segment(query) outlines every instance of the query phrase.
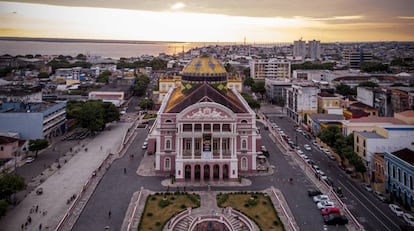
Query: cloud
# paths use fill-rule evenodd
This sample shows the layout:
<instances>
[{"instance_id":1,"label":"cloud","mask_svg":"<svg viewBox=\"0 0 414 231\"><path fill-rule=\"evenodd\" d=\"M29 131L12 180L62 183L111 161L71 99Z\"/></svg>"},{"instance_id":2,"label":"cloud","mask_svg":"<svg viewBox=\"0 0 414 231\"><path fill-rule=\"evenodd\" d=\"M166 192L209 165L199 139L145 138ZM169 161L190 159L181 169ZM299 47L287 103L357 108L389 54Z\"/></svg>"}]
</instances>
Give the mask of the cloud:
<instances>
[{"instance_id":1,"label":"cloud","mask_svg":"<svg viewBox=\"0 0 414 231\"><path fill-rule=\"evenodd\" d=\"M396 18L409 20L414 20L414 16L399 16Z\"/></svg>"},{"instance_id":2,"label":"cloud","mask_svg":"<svg viewBox=\"0 0 414 231\"><path fill-rule=\"evenodd\" d=\"M321 18L305 18L305 19L313 21L326 21L343 20L357 20L362 19L365 17L361 15L352 15L350 16L337 16Z\"/></svg>"},{"instance_id":3,"label":"cloud","mask_svg":"<svg viewBox=\"0 0 414 231\"><path fill-rule=\"evenodd\" d=\"M181 2L178 2L173 5L171 7L172 10L178 10L186 7L186 5L185 4Z\"/></svg>"}]
</instances>

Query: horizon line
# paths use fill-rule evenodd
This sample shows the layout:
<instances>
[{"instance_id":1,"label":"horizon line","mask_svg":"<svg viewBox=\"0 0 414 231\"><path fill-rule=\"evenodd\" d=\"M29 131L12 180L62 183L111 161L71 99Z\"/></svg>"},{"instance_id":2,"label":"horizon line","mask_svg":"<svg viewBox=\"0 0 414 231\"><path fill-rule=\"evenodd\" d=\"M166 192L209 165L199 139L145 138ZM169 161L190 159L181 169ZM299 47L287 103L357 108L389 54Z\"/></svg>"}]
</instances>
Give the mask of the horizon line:
<instances>
[{"instance_id":1,"label":"horizon line","mask_svg":"<svg viewBox=\"0 0 414 231\"><path fill-rule=\"evenodd\" d=\"M214 41L216 42L208 41L182 41L154 40L150 40L112 39L105 39L83 38L67 38L45 37L27 37L5 36L0 36L0 40L7 41L26 41L49 42L85 42L108 43L131 43L142 44L165 43L195 43L222 44L229 44L242 45L244 44L249 45L272 44L293 44L293 41L289 42L283 41L275 41L271 42L267 41L255 41L251 42L237 41ZM399 42L403 43L408 42L414 42L414 41L393 40L361 41L345 41L325 42L321 42L321 40L316 40L322 44L343 43L368 43L391 42ZM310 40L302 40L305 41L313 41L314 39ZM299 41L298 39L294 41Z\"/></svg>"}]
</instances>

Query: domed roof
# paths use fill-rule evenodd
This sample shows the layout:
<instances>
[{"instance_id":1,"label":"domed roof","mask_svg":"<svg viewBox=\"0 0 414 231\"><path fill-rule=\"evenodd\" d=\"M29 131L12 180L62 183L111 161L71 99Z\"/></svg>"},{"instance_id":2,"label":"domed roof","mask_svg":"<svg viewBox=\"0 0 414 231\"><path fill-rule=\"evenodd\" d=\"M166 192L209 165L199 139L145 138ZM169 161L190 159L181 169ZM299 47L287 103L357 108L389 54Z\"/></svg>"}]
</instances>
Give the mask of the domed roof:
<instances>
[{"instance_id":1,"label":"domed roof","mask_svg":"<svg viewBox=\"0 0 414 231\"><path fill-rule=\"evenodd\" d=\"M203 56L195 58L182 70L182 75L191 76L204 76L208 75L215 76L227 75L227 73L224 67L215 59L211 57L207 56Z\"/></svg>"}]
</instances>

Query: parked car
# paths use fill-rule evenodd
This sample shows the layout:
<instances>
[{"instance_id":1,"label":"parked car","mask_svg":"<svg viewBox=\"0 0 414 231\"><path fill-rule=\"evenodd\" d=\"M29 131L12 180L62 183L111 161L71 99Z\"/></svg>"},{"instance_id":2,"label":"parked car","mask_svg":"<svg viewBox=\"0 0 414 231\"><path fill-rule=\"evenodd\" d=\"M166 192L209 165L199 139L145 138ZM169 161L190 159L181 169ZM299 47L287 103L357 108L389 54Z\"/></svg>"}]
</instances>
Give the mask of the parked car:
<instances>
[{"instance_id":1,"label":"parked car","mask_svg":"<svg viewBox=\"0 0 414 231\"><path fill-rule=\"evenodd\" d=\"M330 207L332 208L327 208L321 209L321 214L324 216L331 214L341 214L341 213L339 209L335 207Z\"/></svg>"},{"instance_id":2,"label":"parked car","mask_svg":"<svg viewBox=\"0 0 414 231\"><path fill-rule=\"evenodd\" d=\"M372 188L369 184L365 183L360 184L364 187L363 188L369 192L372 192L374 190Z\"/></svg>"},{"instance_id":3,"label":"parked car","mask_svg":"<svg viewBox=\"0 0 414 231\"><path fill-rule=\"evenodd\" d=\"M330 198L326 195L323 194L315 196L314 195L313 200L316 204L317 203L321 201L326 201L324 200L328 201L329 199Z\"/></svg>"},{"instance_id":4,"label":"parked car","mask_svg":"<svg viewBox=\"0 0 414 231\"><path fill-rule=\"evenodd\" d=\"M326 183L327 184L332 187L334 186L334 184L332 180L328 177L329 178L324 179L324 180Z\"/></svg>"},{"instance_id":5,"label":"parked car","mask_svg":"<svg viewBox=\"0 0 414 231\"><path fill-rule=\"evenodd\" d=\"M322 201L317 203L317 208L321 210L322 209L335 207L334 202L330 201Z\"/></svg>"},{"instance_id":6,"label":"parked car","mask_svg":"<svg viewBox=\"0 0 414 231\"><path fill-rule=\"evenodd\" d=\"M407 223L408 224L413 227L414 227L414 218L411 214L407 213L404 213L402 216L403 218Z\"/></svg>"},{"instance_id":7,"label":"parked car","mask_svg":"<svg viewBox=\"0 0 414 231\"><path fill-rule=\"evenodd\" d=\"M307 189L308 196L311 197L317 196L322 194L322 192L316 189L309 189L308 191Z\"/></svg>"},{"instance_id":8,"label":"parked car","mask_svg":"<svg viewBox=\"0 0 414 231\"><path fill-rule=\"evenodd\" d=\"M394 204L389 204L389 208L399 217L402 217L404 213L404 212L398 205Z\"/></svg>"},{"instance_id":9,"label":"parked car","mask_svg":"<svg viewBox=\"0 0 414 231\"><path fill-rule=\"evenodd\" d=\"M27 163L31 163L35 161L35 158L33 157L30 157L26 158L25 162Z\"/></svg>"},{"instance_id":10,"label":"parked car","mask_svg":"<svg viewBox=\"0 0 414 231\"><path fill-rule=\"evenodd\" d=\"M385 202L386 200L385 194L384 196L381 192L377 191L374 191L374 195L381 201Z\"/></svg>"},{"instance_id":11,"label":"parked car","mask_svg":"<svg viewBox=\"0 0 414 231\"><path fill-rule=\"evenodd\" d=\"M339 198L342 198L343 196L342 190L341 187L334 187L334 191Z\"/></svg>"},{"instance_id":12,"label":"parked car","mask_svg":"<svg viewBox=\"0 0 414 231\"><path fill-rule=\"evenodd\" d=\"M348 223L348 221L347 217L342 215L336 214L331 214L323 217L324 221L325 224L330 225L344 225Z\"/></svg>"},{"instance_id":13,"label":"parked car","mask_svg":"<svg viewBox=\"0 0 414 231\"><path fill-rule=\"evenodd\" d=\"M307 144L304 145L305 150L309 150L308 151L312 150L311 146Z\"/></svg>"}]
</instances>

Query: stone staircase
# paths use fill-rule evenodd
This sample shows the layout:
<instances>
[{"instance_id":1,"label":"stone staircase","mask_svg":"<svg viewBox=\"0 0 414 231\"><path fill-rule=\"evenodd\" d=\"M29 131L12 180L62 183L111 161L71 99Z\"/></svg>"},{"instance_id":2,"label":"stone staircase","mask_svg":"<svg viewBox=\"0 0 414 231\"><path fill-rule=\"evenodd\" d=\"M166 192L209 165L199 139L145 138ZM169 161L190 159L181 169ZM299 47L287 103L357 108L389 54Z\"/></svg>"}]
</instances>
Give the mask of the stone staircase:
<instances>
[{"instance_id":1,"label":"stone staircase","mask_svg":"<svg viewBox=\"0 0 414 231\"><path fill-rule=\"evenodd\" d=\"M174 228L174 231L187 231L189 226L192 222L194 219L194 217L190 215L188 215L179 222L177 224Z\"/></svg>"},{"instance_id":2,"label":"stone staircase","mask_svg":"<svg viewBox=\"0 0 414 231\"><path fill-rule=\"evenodd\" d=\"M232 215L227 215L226 217L230 222L231 223L233 228L234 228L234 231L248 231L247 227L243 225L241 225L241 223L237 217Z\"/></svg>"}]
</instances>

